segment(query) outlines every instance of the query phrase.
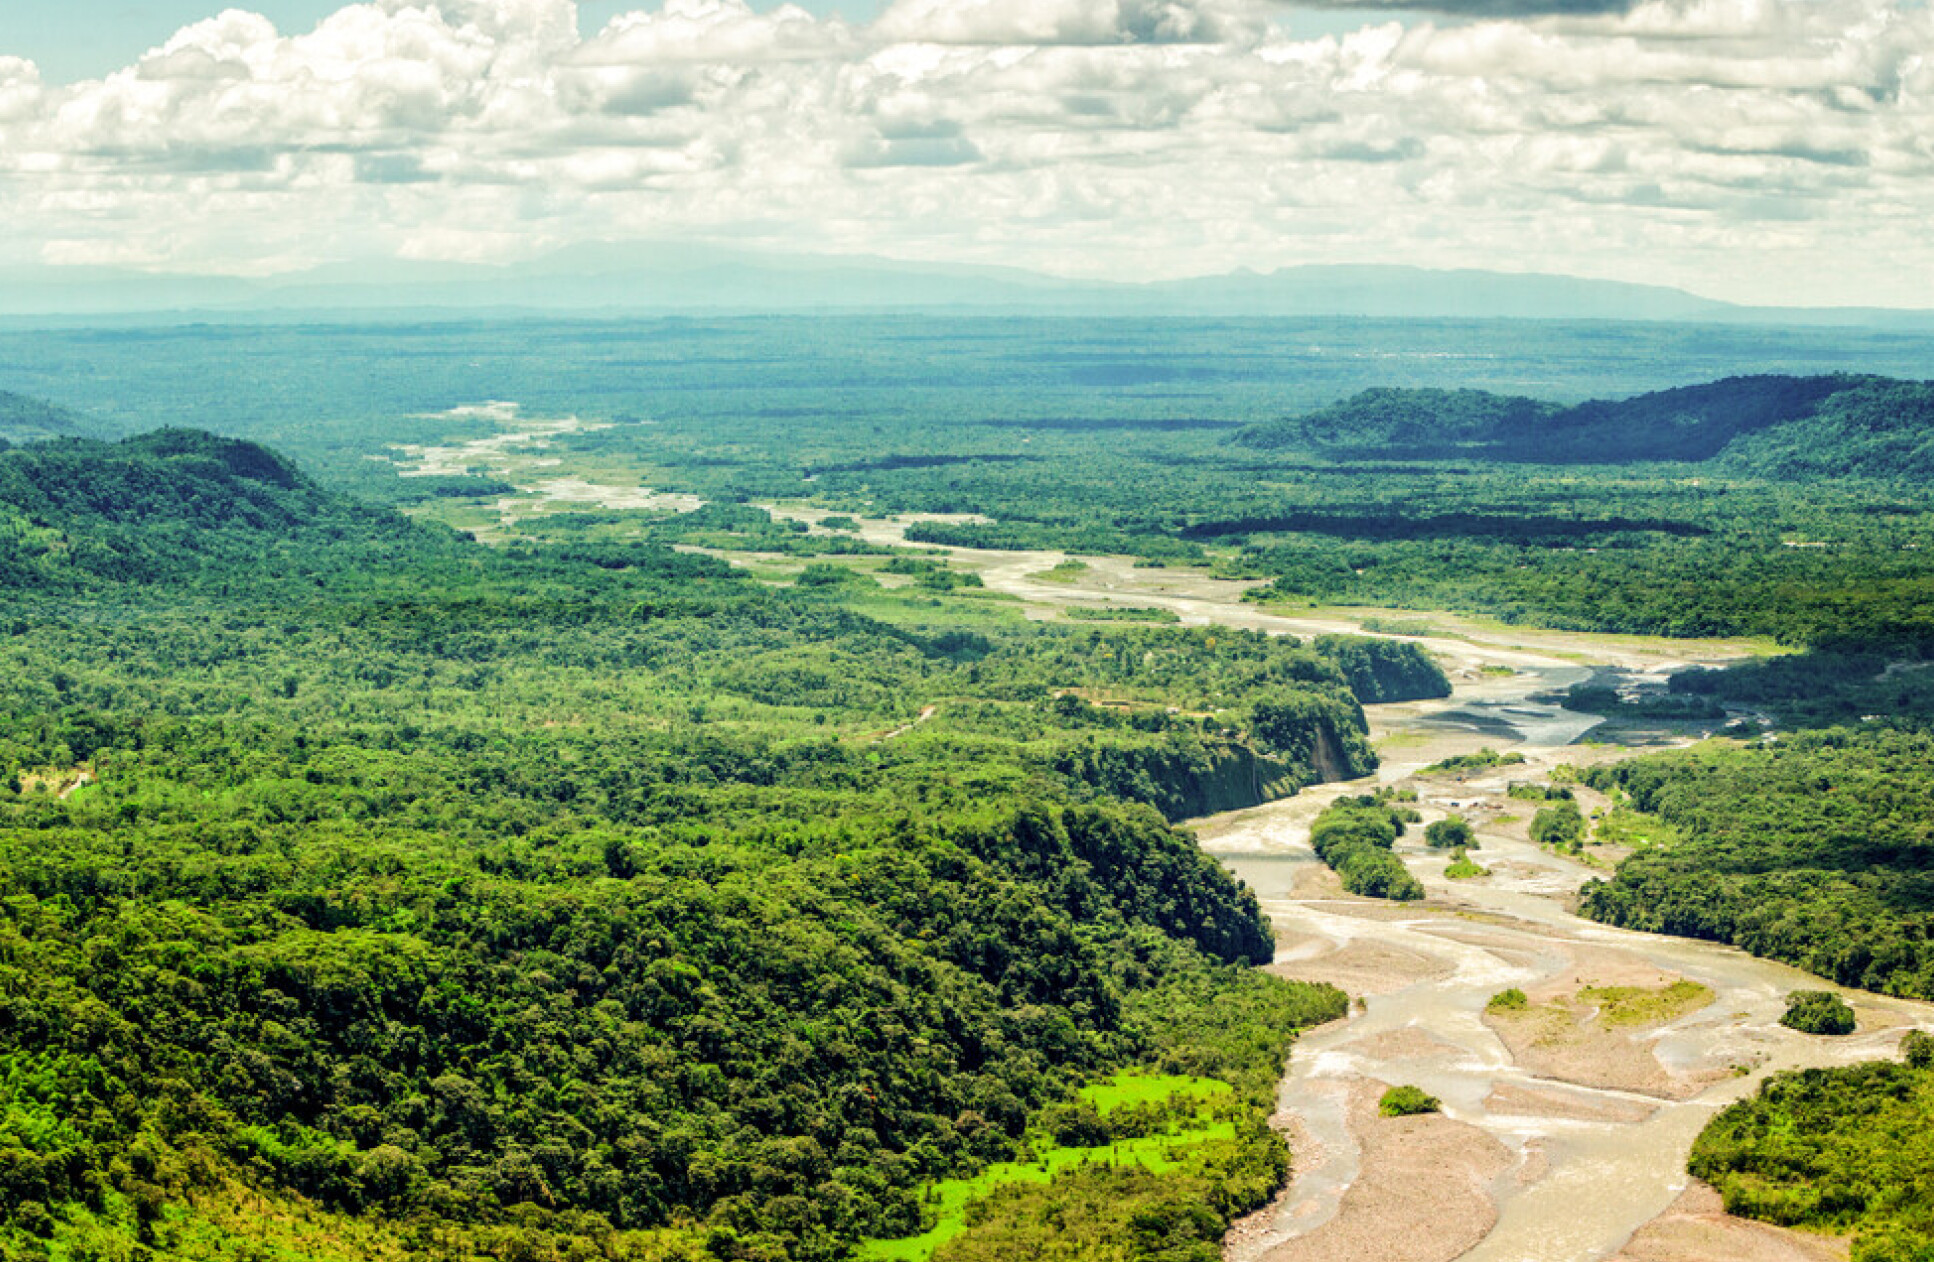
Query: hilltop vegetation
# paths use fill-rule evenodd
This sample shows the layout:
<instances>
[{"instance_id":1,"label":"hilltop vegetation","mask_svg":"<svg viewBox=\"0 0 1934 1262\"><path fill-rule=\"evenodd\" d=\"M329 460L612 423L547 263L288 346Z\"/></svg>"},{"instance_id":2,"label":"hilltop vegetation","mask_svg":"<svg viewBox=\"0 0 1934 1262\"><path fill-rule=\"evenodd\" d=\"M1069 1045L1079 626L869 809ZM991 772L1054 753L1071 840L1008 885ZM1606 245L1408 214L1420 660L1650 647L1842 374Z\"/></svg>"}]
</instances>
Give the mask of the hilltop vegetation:
<instances>
[{"instance_id":1,"label":"hilltop vegetation","mask_svg":"<svg viewBox=\"0 0 1934 1262\"><path fill-rule=\"evenodd\" d=\"M1590 772L1589 784L1625 791L1637 809L1657 815L1678 831L1678 842L1640 851L1623 861L1612 881L1587 885L1582 903L1587 915L1627 927L1719 940L1798 966L1845 985L1920 998L1934 997L1934 953L1927 944L1934 925L1934 778L1927 774L1934 752L1929 736L1888 730L1855 732L1842 729L1784 736L1772 744L1743 749L1715 746L1629 761Z\"/></svg>"},{"instance_id":2,"label":"hilltop vegetation","mask_svg":"<svg viewBox=\"0 0 1934 1262\"><path fill-rule=\"evenodd\" d=\"M34 444L0 457L0 583L10 588L73 592L166 582L222 585L241 580L284 582L292 572L340 568L348 554L364 565L437 553L440 541L389 512L362 506L325 492L283 458L254 444L191 431L162 430L110 444L88 441Z\"/></svg>"},{"instance_id":3,"label":"hilltop vegetation","mask_svg":"<svg viewBox=\"0 0 1934 1262\"><path fill-rule=\"evenodd\" d=\"M1242 749L1306 783L1323 744L1369 759L1351 679L1373 688L1446 687L1422 653L1184 629L1041 627L967 593L835 583L772 588L713 558L642 544L490 549L338 498L262 447L175 431L118 444L37 445L0 453L10 605L0 638L0 950L9 1056L0 1087L5 1248L20 1256L185 1256L268 1244L285 1223L327 1223L346 1255L544 1257L586 1241L610 1258L835 1259L857 1240L919 1232L924 1184L1019 1155L1084 1080L1132 1067L1217 1078L1235 1088L1221 1145L1148 1177L1161 1203L1208 1181L1225 1188L1217 1222L1271 1192L1283 1145L1261 1122L1294 1031L1341 1012L1341 994L1250 971L1273 950L1254 897L1148 807L1185 801L1192 769ZM1089 1185L1077 1179L1029 1194L1077 1202ZM1125 698L1107 709L1078 695L1099 687Z\"/></svg>"},{"instance_id":4,"label":"hilltop vegetation","mask_svg":"<svg viewBox=\"0 0 1934 1262\"><path fill-rule=\"evenodd\" d=\"M1761 375L1570 406L1480 391L1373 389L1302 417L1243 429L1234 441L1261 449L1294 449L1346 459L1465 459L1531 464L1612 464L1717 461L1728 473L1776 478L1855 477L1912 480L1934 475L1934 447L1928 443L1929 422L1934 420L1934 384L1847 375L1808 377Z\"/></svg>"}]
</instances>

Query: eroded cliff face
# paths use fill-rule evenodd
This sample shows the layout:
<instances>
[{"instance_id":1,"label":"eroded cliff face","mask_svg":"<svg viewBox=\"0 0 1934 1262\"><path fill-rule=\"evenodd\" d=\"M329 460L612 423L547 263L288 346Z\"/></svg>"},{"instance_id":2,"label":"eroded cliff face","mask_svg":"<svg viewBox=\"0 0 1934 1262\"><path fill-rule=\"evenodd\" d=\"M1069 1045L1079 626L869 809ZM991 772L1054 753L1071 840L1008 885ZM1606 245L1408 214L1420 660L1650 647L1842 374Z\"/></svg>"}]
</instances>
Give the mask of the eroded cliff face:
<instances>
[{"instance_id":1,"label":"eroded cliff face","mask_svg":"<svg viewBox=\"0 0 1934 1262\"><path fill-rule=\"evenodd\" d=\"M1318 724L1313 734L1312 759L1317 782L1324 783L1352 779L1375 769L1375 758L1369 759L1369 767L1361 766L1362 759L1352 759L1328 723Z\"/></svg>"},{"instance_id":2,"label":"eroded cliff face","mask_svg":"<svg viewBox=\"0 0 1934 1262\"><path fill-rule=\"evenodd\" d=\"M1183 745L1115 746L1097 744L1060 753L1053 761L1053 770L1099 792L1152 805L1171 821L1248 808L1292 795L1310 784L1357 778L1375 769L1375 757L1340 737L1328 719L1311 718L1296 744L1304 757L1271 756L1258 751L1251 743L1234 739L1208 739Z\"/></svg>"},{"instance_id":3,"label":"eroded cliff face","mask_svg":"<svg viewBox=\"0 0 1934 1262\"><path fill-rule=\"evenodd\" d=\"M1250 807L1289 796L1304 787L1333 777L1320 766L1301 766L1264 756L1246 744L1232 743L1218 751L1207 769L1187 783L1175 786L1182 813L1169 816L1173 819L1191 818Z\"/></svg>"}]
</instances>

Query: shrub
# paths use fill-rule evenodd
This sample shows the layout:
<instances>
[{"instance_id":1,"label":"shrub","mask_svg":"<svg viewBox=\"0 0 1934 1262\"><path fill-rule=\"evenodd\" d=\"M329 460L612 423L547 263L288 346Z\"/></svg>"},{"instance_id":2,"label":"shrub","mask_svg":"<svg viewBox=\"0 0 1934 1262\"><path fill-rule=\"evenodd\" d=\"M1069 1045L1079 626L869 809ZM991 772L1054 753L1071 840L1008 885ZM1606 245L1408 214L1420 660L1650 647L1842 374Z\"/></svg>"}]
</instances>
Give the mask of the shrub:
<instances>
[{"instance_id":1,"label":"shrub","mask_svg":"<svg viewBox=\"0 0 1934 1262\"><path fill-rule=\"evenodd\" d=\"M1487 1011L1524 1011L1528 1006L1528 998L1523 990L1513 987L1500 992L1492 997L1487 1005Z\"/></svg>"},{"instance_id":2,"label":"shrub","mask_svg":"<svg viewBox=\"0 0 1934 1262\"><path fill-rule=\"evenodd\" d=\"M1582 842L1586 829L1586 823L1575 802L1567 800L1538 811L1530 827L1530 838L1537 843L1564 846Z\"/></svg>"},{"instance_id":3,"label":"shrub","mask_svg":"<svg viewBox=\"0 0 1934 1262\"><path fill-rule=\"evenodd\" d=\"M1440 1111L1441 1101L1413 1085L1401 1085L1388 1089L1381 1098L1379 1105L1380 1115L1387 1117L1400 1117Z\"/></svg>"},{"instance_id":4,"label":"shrub","mask_svg":"<svg viewBox=\"0 0 1934 1262\"><path fill-rule=\"evenodd\" d=\"M1855 1013L1838 994L1824 991L1794 991L1788 997L1786 1010L1780 1019L1781 1024L1804 1033L1823 1035L1845 1035L1853 1032L1856 1025Z\"/></svg>"},{"instance_id":5,"label":"shrub","mask_svg":"<svg viewBox=\"0 0 1934 1262\"><path fill-rule=\"evenodd\" d=\"M1434 822L1425 829L1425 840L1430 847L1440 849L1476 848L1477 844L1474 832L1469 823L1461 817L1451 816L1443 820Z\"/></svg>"}]
</instances>

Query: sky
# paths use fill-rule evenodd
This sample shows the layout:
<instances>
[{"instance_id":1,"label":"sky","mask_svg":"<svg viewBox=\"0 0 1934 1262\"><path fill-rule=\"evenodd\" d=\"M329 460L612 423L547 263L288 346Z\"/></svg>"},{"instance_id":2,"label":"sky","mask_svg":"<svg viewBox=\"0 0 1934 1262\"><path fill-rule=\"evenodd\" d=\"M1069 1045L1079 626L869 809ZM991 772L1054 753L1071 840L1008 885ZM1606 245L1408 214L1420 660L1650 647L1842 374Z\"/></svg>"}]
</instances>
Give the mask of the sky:
<instances>
[{"instance_id":1,"label":"sky","mask_svg":"<svg viewBox=\"0 0 1934 1262\"><path fill-rule=\"evenodd\" d=\"M256 277L396 259L505 264L586 242L634 240L1019 267L1066 276L1140 280L1336 261L1539 271L1672 285L1733 301L1785 305L1934 306L1934 17L1924 0L1440 0L1429 10L1372 0L1328 0L1320 10L1271 0L824 0L798 5L721 0L372 0L264 0L223 11L218 0L33 0L0 16L0 268L105 266Z\"/></svg>"}]
</instances>

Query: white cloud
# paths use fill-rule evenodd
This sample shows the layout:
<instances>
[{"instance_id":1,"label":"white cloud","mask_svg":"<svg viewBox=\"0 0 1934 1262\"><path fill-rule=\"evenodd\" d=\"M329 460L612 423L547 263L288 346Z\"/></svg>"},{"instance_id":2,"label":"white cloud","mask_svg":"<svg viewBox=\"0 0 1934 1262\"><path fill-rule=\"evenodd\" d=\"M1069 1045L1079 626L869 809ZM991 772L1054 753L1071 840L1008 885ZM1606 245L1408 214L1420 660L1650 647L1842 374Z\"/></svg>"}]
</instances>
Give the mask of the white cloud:
<instances>
[{"instance_id":1,"label":"white cloud","mask_svg":"<svg viewBox=\"0 0 1934 1262\"><path fill-rule=\"evenodd\" d=\"M11 228L0 261L117 259L151 267L257 272L385 251L409 257L506 259L580 240L645 235L1032 265L1074 274L1150 276L1344 259L1537 268L1674 283L1749 300L1921 301L1934 287L1934 246L1921 228L1934 210L1934 14L1912 0L1648 0L1633 7L1564 4L1533 20L1371 25L1342 38L1296 39L1268 22L1263 0L896 0L873 26L856 27L788 6L761 13L739 0L665 0L581 37L570 0L383 0L346 6L310 32L287 34L238 9L186 28L135 64L98 81L48 86L30 62L0 56L0 208Z\"/></svg>"},{"instance_id":2,"label":"white cloud","mask_svg":"<svg viewBox=\"0 0 1934 1262\"><path fill-rule=\"evenodd\" d=\"M1256 28L1253 7L1202 0L895 0L876 24L879 37L889 41L976 45L1099 45L1231 42Z\"/></svg>"}]
</instances>

